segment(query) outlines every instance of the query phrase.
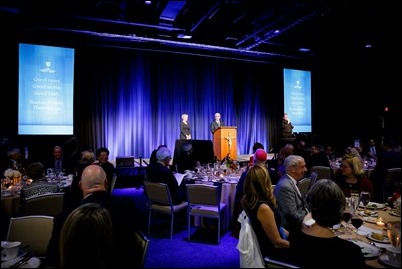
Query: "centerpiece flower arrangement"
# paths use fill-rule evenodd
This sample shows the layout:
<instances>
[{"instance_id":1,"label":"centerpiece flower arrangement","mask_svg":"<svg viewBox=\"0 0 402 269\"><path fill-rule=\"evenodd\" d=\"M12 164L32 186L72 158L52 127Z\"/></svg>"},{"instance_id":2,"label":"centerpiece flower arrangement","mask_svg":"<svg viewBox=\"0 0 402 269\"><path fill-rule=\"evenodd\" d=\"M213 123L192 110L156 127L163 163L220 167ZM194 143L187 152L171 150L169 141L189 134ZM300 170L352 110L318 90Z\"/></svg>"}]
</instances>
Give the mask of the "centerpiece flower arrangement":
<instances>
[{"instance_id":1,"label":"centerpiece flower arrangement","mask_svg":"<svg viewBox=\"0 0 402 269\"><path fill-rule=\"evenodd\" d=\"M13 179L15 177L21 177L22 175L20 171L11 169L10 167L9 169L5 170L4 175L6 178Z\"/></svg>"}]
</instances>

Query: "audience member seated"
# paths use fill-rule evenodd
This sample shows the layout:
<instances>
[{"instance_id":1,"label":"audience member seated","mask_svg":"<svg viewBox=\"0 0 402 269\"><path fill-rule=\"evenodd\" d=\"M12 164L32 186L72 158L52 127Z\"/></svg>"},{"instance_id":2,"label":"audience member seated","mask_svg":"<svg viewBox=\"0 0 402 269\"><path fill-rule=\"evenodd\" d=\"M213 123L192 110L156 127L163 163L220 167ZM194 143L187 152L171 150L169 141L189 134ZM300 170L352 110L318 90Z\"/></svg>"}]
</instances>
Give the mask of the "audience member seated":
<instances>
[{"instance_id":1,"label":"audience member seated","mask_svg":"<svg viewBox=\"0 0 402 269\"><path fill-rule=\"evenodd\" d=\"M60 268L110 268L115 265L115 261L111 253L113 253L113 236L112 221L109 212L98 203L87 203L77 208L69 214L62 228L60 239Z\"/></svg>"},{"instance_id":2,"label":"audience member seated","mask_svg":"<svg viewBox=\"0 0 402 269\"><path fill-rule=\"evenodd\" d=\"M8 159L7 162L7 168L12 168L10 169L21 171L19 172L24 173L26 164L20 152L20 149L18 148L9 148L7 152Z\"/></svg>"},{"instance_id":3,"label":"audience member seated","mask_svg":"<svg viewBox=\"0 0 402 269\"><path fill-rule=\"evenodd\" d=\"M397 144L394 140L390 139L385 139L381 151L378 155L376 165L374 169L370 174L369 178L372 183L375 190L374 197L373 201L380 202L387 202L383 200L383 193L382 193L385 177L386 179L387 169L392 168L401 168L401 152L398 150L396 150Z\"/></svg>"},{"instance_id":4,"label":"audience member seated","mask_svg":"<svg viewBox=\"0 0 402 269\"><path fill-rule=\"evenodd\" d=\"M288 231L296 227L300 227L300 224L308 212L308 210L297 186L298 181L304 178L305 173L307 170L305 160L301 156L295 155L291 155L286 158L284 162L285 174L280 179L276 185L274 192L278 205L278 211L280 212L282 219L282 224Z\"/></svg>"},{"instance_id":5,"label":"audience member seated","mask_svg":"<svg viewBox=\"0 0 402 269\"><path fill-rule=\"evenodd\" d=\"M93 164L93 159L90 157L86 156L82 158L81 158L76 165L73 180L70 187L65 192L63 202L63 211L68 212L70 212L82 204L83 194L82 190L80 186L81 176L84 169L88 166L92 164Z\"/></svg>"},{"instance_id":6,"label":"audience member seated","mask_svg":"<svg viewBox=\"0 0 402 269\"><path fill-rule=\"evenodd\" d=\"M131 257L136 250L134 235L134 231L138 230L138 213L133 200L128 197L114 196L107 192L107 180L105 171L98 165L93 164L86 167L83 171L79 184L83 193L82 204L93 203L98 203L107 209L112 219L113 231L113 243L114 247L113 252L109 254L113 257L114 265L117 267L129 268L133 262L127 257ZM62 213L54 218L54 224L51 238L47 250L46 259L46 266L55 267L60 263L59 249L61 229L70 212L63 211Z\"/></svg>"},{"instance_id":7,"label":"audience member seated","mask_svg":"<svg viewBox=\"0 0 402 269\"><path fill-rule=\"evenodd\" d=\"M286 158L287 157L294 154L294 149L293 145L288 143L282 148L280 150L278 154L277 163L278 161L276 172L276 176L278 179L282 177L285 173L284 165L284 161Z\"/></svg>"},{"instance_id":8,"label":"audience member seated","mask_svg":"<svg viewBox=\"0 0 402 269\"><path fill-rule=\"evenodd\" d=\"M32 162L27 166L26 175L33 181L29 185L25 185L21 190L20 195L21 199L21 203L24 204L25 200L31 198L35 196L41 195L49 193L55 193L61 191L56 183L49 182L45 177L45 171L42 163L38 162Z\"/></svg>"},{"instance_id":9,"label":"audience member seated","mask_svg":"<svg viewBox=\"0 0 402 269\"><path fill-rule=\"evenodd\" d=\"M351 154L343 156L342 161L341 168L337 170L334 177L334 181L338 184L341 189L346 197L351 197L351 192L355 192L359 193L362 191L366 191L370 193L371 197L373 197L373 187L371 181L367 177L360 160L356 155Z\"/></svg>"},{"instance_id":10,"label":"audience member seated","mask_svg":"<svg viewBox=\"0 0 402 269\"><path fill-rule=\"evenodd\" d=\"M314 184L308 194L306 200L309 208L311 208L311 217L315 220L315 224L310 227L303 225L302 229L290 230L289 236L291 257L294 263L304 268L316 268L326 264L334 268L341 268L347 266L353 268L366 268L365 259L360 247L354 243L340 238L333 233L332 228L334 225L340 223L345 207L345 197L342 191L336 183L331 180L325 179L321 179Z\"/></svg>"},{"instance_id":11,"label":"audience member seated","mask_svg":"<svg viewBox=\"0 0 402 269\"><path fill-rule=\"evenodd\" d=\"M52 155L51 159L46 161L45 164L45 169L49 168L53 168L54 170L59 172L63 172L67 175L73 173L74 171L73 165L65 158L64 157L63 149L62 147L57 145L53 148Z\"/></svg>"},{"instance_id":12,"label":"audience member seated","mask_svg":"<svg viewBox=\"0 0 402 269\"><path fill-rule=\"evenodd\" d=\"M179 159L175 162L177 167L177 172L182 173L183 173L187 170L195 171L194 170L195 168L201 166L201 163L197 160L196 160L194 155L193 152L193 148L191 143L186 143L184 144L183 145L183 149L180 155L179 154Z\"/></svg>"},{"instance_id":13,"label":"audience member seated","mask_svg":"<svg viewBox=\"0 0 402 269\"><path fill-rule=\"evenodd\" d=\"M164 183L168 185L172 200L174 204L180 204L181 202L186 200L186 192L184 180L180 186L179 186L177 181L173 173L169 168L169 165L172 158L171 155L171 151L165 147L161 147L157 152L156 155L158 162L149 164L146 169L146 174L147 180L151 182L155 182Z\"/></svg>"},{"instance_id":14,"label":"audience member seated","mask_svg":"<svg viewBox=\"0 0 402 269\"><path fill-rule=\"evenodd\" d=\"M109 150L105 147L99 147L96 152L96 156L97 160L93 163L100 165L103 168L106 173L107 177L108 189L109 192L111 189L111 185L113 178L115 174L115 168L113 164L109 162Z\"/></svg>"},{"instance_id":15,"label":"audience member seated","mask_svg":"<svg viewBox=\"0 0 402 269\"><path fill-rule=\"evenodd\" d=\"M289 258L289 241L287 241L288 231L281 226L281 217L277 209L276 199L272 192L272 186L269 174L266 168L260 165L255 165L247 172L244 188L244 195L242 201L242 205L250 220L253 229L258 239L258 243L263 257L268 257L285 261L285 260Z\"/></svg>"},{"instance_id":16,"label":"audience member seated","mask_svg":"<svg viewBox=\"0 0 402 269\"><path fill-rule=\"evenodd\" d=\"M253 149L253 154L251 157L250 155L249 162L249 166L250 166L254 165L254 153L255 153L257 149L263 149L264 151L264 146L261 144L263 143L257 142L253 145L252 151Z\"/></svg>"},{"instance_id":17,"label":"audience member seated","mask_svg":"<svg viewBox=\"0 0 402 269\"><path fill-rule=\"evenodd\" d=\"M309 176L311 172L311 168L314 166L321 166L330 167L330 162L325 153L322 146L317 144L313 144L315 145L312 145L310 154L306 160L305 159L307 166L308 174Z\"/></svg>"},{"instance_id":18,"label":"audience member seated","mask_svg":"<svg viewBox=\"0 0 402 269\"><path fill-rule=\"evenodd\" d=\"M236 191L233 209L232 226L232 236L238 238L238 237L241 227L240 223L237 220L239 215L243 209L241 202L244 192L244 184L248 170L248 169L242 173L238 182L236 186ZM267 160L267 154L264 149L258 148L254 151L253 158L253 165L258 165L265 168L266 158Z\"/></svg>"},{"instance_id":19,"label":"audience member seated","mask_svg":"<svg viewBox=\"0 0 402 269\"><path fill-rule=\"evenodd\" d=\"M153 150L150 157L150 163L156 163L158 161L156 157L156 152L162 147L168 148L167 147L166 145L159 145L158 148Z\"/></svg>"}]
</instances>

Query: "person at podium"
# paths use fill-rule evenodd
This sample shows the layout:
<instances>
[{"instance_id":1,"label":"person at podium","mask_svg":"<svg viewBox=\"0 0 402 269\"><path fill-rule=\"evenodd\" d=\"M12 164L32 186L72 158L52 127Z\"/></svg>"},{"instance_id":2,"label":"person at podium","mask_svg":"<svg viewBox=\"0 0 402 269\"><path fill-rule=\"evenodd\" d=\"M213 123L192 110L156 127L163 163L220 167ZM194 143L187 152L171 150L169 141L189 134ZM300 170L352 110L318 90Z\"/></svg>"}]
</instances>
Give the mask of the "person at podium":
<instances>
[{"instance_id":1,"label":"person at podium","mask_svg":"<svg viewBox=\"0 0 402 269\"><path fill-rule=\"evenodd\" d=\"M210 124L210 130L213 135L216 130L217 129L222 126L225 126L223 122L221 121L221 117L220 113L215 113L215 118Z\"/></svg>"}]
</instances>

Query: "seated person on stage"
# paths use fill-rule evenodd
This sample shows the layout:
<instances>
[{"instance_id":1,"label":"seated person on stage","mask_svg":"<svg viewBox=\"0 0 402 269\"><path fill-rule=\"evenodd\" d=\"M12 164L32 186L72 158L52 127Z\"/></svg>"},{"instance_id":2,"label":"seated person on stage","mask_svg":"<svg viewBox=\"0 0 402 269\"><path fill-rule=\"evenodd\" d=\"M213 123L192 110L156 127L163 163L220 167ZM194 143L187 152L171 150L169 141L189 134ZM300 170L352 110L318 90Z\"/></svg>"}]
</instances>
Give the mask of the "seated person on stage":
<instances>
[{"instance_id":1,"label":"seated person on stage","mask_svg":"<svg viewBox=\"0 0 402 269\"><path fill-rule=\"evenodd\" d=\"M174 204L180 204L181 202L186 200L186 192L184 180L180 186L179 186L177 181L173 173L169 168L169 165L172 158L171 156L171 152L167 147L162 147L156 152L157 162L155 163L151 163L147 166L146 171L146 176L147 180L151 182L155 182L164 183L168 185L172 200Z\"/></svg>"},{"instance_id":2,"label":"seated person on stage","mask_svg":"<svg viewBox=\"0 0 402 269\"><path fill-rule=\"evenodd\" d=\"M289 236L291 256L294 263L304 268L312 268L321 266L325 264L329 265L334 268L340 268L347 265L353 268L367 268L364 256L359 246L352 242L340 238L333 233L332 228L335 224L339 224L342 218L346 203L344 193L334 181L326 179L321 179L314 184L308 193L306 200L309 208L311 208L311 217L315 220L315 224L309 227L303 225L302 229L290 230Z\"/></svg>"},{"instance_id":3,"label":"seated person on stage","mask_svg":"<svg viewBox=\"0 0 402 269\"><path fill-rule=\"evenodd\" d=\"M185 171L185 170L189 170L194 171L195 168L201 165L199 161L197 161L194 157L192 144L190 143L185 143L183 146L183 150L180 156L179 155L179 159L176 163L177 168L177 172L182 173L186 172Z\"/></svg>"},{"instance_id":4,"label":"seated person on stage","mask_svg":"<svg viewBox=\"0 0 402 269\"><path fill-rule=\"evenodd\" d=\"M50 182L45 178L45 171L42 163L38 162L31 162L27 167L26 173L29 179L33 180L30 185L25 185L21 190L20 194L22 204L27 199L40 195L50 193L55 193L60 191L58 186L56 183Z\"/></svg>"}]
</instances>

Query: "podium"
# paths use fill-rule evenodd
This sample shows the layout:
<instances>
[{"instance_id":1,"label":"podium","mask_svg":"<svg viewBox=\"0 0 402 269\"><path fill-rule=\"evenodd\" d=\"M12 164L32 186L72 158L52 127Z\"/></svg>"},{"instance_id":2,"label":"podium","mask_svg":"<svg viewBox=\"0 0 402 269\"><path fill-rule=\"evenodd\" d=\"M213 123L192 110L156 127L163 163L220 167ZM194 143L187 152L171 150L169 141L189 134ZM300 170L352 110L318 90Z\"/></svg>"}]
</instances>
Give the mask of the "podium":
<instances>
[{"instance_id":1,"label":"podium","mask_svg":"<svg viewBox=\"0 0 402 269\"><path fill-rule=\"evenodd\" d=\"M220 160L223 160L229 153L229 155L232 160L236 160L237 158L237 127L231 126L223 126L216 129L216 130L213 135L213 143L214 153L216 157Z\"/></svg>"}]
</instances>

